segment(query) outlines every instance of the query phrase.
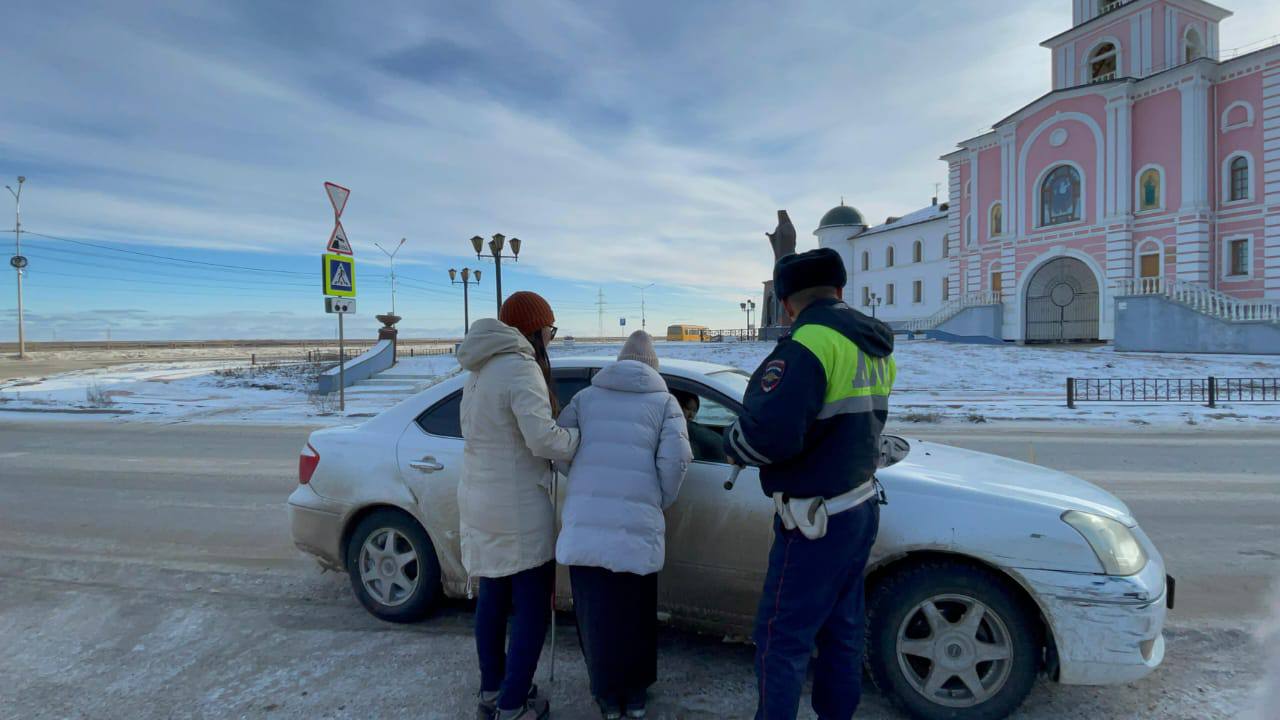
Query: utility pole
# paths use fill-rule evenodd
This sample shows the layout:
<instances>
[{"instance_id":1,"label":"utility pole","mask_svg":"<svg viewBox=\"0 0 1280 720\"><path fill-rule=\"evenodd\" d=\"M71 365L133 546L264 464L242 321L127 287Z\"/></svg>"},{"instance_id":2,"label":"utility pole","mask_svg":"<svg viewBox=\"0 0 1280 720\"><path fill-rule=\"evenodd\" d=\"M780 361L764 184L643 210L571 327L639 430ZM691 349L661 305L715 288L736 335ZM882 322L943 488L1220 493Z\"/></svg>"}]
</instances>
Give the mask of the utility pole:
<instances>
[{"instance_id":1,"label":"utility pole","mask_svg":"<svg viewBox=\"0 0 1280 720\"><path fill-rule=\"evenodd\" d=\"M604 313L605 305L603 293L603 289L601 287L598 291L598 299L596 303L598 308L598 338L602 340L605 336L603 328L604 328Z\"/></svg>"},{"instance_id":2,"label":"utility pole","mask_svg":"<svg viewBox=\"0 0 1280 720\"><path fill-rule=\"evenodd\" d=\"M655 286L657 283L651 283L644 286L635 286L640 290L641 294L642 324L642 330L647 330L646 308L645 301L645 291Z\"/></svg>"},{"instance_id":3,"label":"utility pole","mask_svg":"<svg viewBox=\"0 0 1280 720\"><path fill-rule=\"evenodd\" d=\"M406 242L406 239L402 237L394 251L389 252L378 243L374 243L376 247L389 257L390 263L391 297L391 315L395 316L396 277L394 267L394 262L395 256Z\"/></svg>"},{"instance_id":4,"label":"utility pole","mask_svg":"<svg viewBox=\"0 0 1280 720\"><path fill-rule=\"evenodd\" d=\"M18 188L16 191L6 184L6 188L15 198L15 252L9 263L16 271L17 303L18 359L25 359L25 352L24 316L23 303L23 270L27 264L27 259L21 254L20 239L21 231L20 208L20 196L26 179L23 175L17 177Z\"/></svg>"}]
</instances>

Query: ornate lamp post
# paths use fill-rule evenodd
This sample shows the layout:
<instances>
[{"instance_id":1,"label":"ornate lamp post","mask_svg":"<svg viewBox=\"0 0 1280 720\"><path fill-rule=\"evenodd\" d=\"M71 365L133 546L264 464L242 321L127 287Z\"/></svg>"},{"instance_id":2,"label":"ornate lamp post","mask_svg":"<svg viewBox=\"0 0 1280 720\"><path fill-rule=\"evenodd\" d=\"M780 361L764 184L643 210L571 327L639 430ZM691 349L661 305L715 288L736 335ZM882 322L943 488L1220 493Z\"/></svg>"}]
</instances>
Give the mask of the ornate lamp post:
<instances>
[{"instance_id":1,"label":"ornate lamp post","mask_svg":"<svg viewBox=\"0 0 1280 720\"><path fill-rule=\"evenodd\" d=\"M501 260L508 259L518 262L521 245L520 238L510 238L511 255L502 255L506 241L502 234L494 234L487 245L490 257L495 261L495 276L497 307L500 314L503 298L501 282ZM477 235L471 238L472 245L476 253L477 259L483 259L487 256L483 252L485 245L483 238Z\"/></svg>"},{"instance_id":2,"label":"ornate lamp post","mask_svg":"<svg viewBox=\"0 0 1280 720\"><path fill-rule=\"evenodd\" d=\"M747 300L748 335L752 336L754 331L753 318L756 308L755 300Z\"/></svg>"},{"instance_id":3,"label":"ornate lamp post","mask_svg":"<svg viewBox=\"0 0 1280 720\"><path fill-rule=\"evenodd\" d=\"M876 318L876 308L882 303L883 299L874 292L869 294L868 302L866 304L870 307L872 318Z\"/></svg>"},{"instance_id":4,"label":"ornate lamp post","mask_svg":"<svg viewBox=\"0 0 1280 720\"><path fill-rule=\"evenodd\" d=\"M464 335L469 333L469 286L479 284L481 276L481 270L474 271L474 276L470 269L465 267L460 272L461 280L458 280L459 273L454 269L449 269L448 273L452 284L462 284L464 289Z\"/></svg>"}]
</instances>

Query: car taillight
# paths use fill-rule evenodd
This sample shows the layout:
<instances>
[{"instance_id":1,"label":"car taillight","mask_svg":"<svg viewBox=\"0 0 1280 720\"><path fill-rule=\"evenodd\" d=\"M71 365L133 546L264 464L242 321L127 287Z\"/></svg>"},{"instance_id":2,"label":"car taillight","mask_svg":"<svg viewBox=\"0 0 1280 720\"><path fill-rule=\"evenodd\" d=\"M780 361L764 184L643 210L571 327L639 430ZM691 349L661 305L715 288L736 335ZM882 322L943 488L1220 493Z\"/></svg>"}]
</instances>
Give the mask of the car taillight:
<instances>
[{"instance_id":1,"label":"car taillight","mask_svg":"<svg viewBox=\"0 0 1280 720\"><path fill-rule=\"evenodd\" d=\"M318 465L320 457L317 451L308 443L300 455L298 468L299 480L299 484L308 484Z\"/></svg>"}]
</instances>

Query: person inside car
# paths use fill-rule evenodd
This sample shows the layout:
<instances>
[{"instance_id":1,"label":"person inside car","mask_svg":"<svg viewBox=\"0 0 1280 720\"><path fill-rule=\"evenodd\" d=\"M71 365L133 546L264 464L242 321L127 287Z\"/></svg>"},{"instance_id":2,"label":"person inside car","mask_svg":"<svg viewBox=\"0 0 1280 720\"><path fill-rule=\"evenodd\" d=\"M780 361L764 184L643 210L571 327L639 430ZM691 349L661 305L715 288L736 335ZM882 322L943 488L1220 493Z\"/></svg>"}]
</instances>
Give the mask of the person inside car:
<instances>
[{"instance_id":1,"label":"person inside car","mask_svg":"<svg viewBox=\"0 0 1280 720\"><path fill-rule=\"evenodd\" d=\"M672 394L677 399L686 420L694 460L723 463L727 461L723 448L723 433L696 421L701 402L698 395L689 391L673 390Z\"/></svg>"}]
</instances>

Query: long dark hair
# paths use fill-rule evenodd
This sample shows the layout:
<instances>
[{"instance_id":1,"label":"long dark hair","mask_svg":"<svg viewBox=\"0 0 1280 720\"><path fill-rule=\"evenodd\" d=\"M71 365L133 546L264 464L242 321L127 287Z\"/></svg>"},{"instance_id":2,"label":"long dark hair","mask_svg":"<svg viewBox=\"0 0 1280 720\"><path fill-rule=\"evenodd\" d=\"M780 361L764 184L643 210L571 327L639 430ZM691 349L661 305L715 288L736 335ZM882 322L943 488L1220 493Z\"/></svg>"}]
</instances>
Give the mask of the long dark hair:
<instances>
[{"instance_id":1,"label":"long dark hair","mask_svg":"<svg viewBox=\"0 0 1280 720\"><path fill-rule=\"evenodd\" d=\"M526 337L534 349L534 357L542 372L547 387L551 413L554 419L559 416L561 409L555 385L552 377L549 357L546 346L543 341L543 330L539 329Z\"/></svg>"}]
</instances>

